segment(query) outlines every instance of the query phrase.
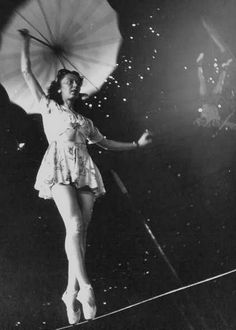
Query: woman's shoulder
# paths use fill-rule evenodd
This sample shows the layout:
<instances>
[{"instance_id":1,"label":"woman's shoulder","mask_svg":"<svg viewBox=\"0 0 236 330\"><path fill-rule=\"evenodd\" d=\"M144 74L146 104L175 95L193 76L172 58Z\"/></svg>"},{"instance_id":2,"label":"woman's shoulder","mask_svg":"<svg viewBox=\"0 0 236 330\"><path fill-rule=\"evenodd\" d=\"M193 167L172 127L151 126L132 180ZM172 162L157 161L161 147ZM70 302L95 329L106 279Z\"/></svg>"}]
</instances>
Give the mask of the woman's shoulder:
<instances>
[{"instance_id":1,"label":"woman's shoulder","mask_svg":"<svg viewBox=\"0 0 236 330\"><path fill-rule=\"evenodd\" d=\"M43 94L39 102L40 109L42 114L49 114L53 112L54 110L58 110L61 109L61 106L54 100L50 98L47 95Z\"/></svg>"}]
</instances>

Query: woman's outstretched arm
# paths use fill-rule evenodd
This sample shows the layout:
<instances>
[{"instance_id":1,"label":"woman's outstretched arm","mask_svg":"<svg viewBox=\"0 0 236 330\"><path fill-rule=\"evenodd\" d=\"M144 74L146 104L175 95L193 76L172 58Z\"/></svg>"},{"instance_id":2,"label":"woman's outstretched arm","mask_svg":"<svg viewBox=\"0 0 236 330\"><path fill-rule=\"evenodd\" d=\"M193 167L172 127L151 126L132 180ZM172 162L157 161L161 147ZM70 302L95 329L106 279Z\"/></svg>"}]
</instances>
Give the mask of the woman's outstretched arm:
<instances>
[{"instance_id":1,"label":"woman's outstretched arm","mask_svg":"<svg viewBox=\"0 0 236 330\"><path fill-rule=\"evenodd\" d=\"M132 150L145 147L146 146L152 142L152 135L149 131L145 131L137 141L133 142L120 142L112 140L107 139L105 138L96 145L98 145L103 148L107 150L121 151Z\"/></svg>"},{"instance_id":2,"label":"woman's outstretched arm","mask_svg":"<svg viewBox=\"0 0 236 330\"><path fill-rule=\"evenodd\" d=\"M42 88L37 80L34 75L31 69L31 65L29 52L30 44L30 36L28 30L24 29L19 31L22 37L23 41L22 45L21 58L21 70L26 83L28 86L32 94L38 102L39 101L40 101L42 96L44 93Z\"/></svg>"}]
</instances>

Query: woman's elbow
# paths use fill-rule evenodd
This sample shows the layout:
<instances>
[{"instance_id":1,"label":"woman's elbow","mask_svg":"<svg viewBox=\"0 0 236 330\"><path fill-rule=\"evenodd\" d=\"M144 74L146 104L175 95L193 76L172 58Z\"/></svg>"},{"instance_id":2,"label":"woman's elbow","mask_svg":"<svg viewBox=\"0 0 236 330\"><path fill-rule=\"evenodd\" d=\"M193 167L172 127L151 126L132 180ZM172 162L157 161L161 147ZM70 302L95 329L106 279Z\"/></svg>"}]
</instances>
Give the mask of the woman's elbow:
<instances>
[{"instance_id":1,"label":"woman's elbow","mask_svg":"<svg viewBox=\"0 0 236 330\"><path fill-rule=\"evenodd\" d=\"M29 81L32 77L32 73L30 69L28 68L22 68L21 71L23 76L26 81Z\"/></svg>"},{"instance_id":2,"label":"woman's elbow","mask_svg":"<svg viewBox=\"0 0 236 330\"><path fill-rule=\"evenodd\" d=\"M108 140L104 137L101 141L97 143L98 146L106 150L109 150L109 140Z\"/></svg>"}]
</instances>

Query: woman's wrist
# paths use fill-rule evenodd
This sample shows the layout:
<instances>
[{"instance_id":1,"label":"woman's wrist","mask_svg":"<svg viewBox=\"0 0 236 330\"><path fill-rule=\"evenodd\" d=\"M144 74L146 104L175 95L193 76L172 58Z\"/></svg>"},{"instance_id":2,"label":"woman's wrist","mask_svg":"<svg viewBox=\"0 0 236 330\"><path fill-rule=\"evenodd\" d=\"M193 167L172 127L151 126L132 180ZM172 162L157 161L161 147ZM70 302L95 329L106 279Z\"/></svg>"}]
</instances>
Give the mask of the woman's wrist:
<instances>
[{"instance_id":1,"label":"woman's wrist","mask_svg":"<svg viewBox=\"0 0 236 330\"><path fill-rule=\"evenodd\" d=\"M137 141L133 141L133 145L134 145L136 149L139 148L140 148L139 142Z\"/></svg>"}]
</instances>

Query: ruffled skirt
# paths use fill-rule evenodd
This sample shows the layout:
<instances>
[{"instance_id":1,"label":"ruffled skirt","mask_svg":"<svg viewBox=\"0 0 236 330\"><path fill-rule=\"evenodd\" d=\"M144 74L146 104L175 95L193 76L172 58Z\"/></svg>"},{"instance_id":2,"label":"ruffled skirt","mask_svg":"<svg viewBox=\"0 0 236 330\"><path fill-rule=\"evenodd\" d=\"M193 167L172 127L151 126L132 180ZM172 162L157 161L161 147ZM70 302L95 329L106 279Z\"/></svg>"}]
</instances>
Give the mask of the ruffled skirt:
<instances>
[{"instance_id":1,"label":"ruffled skirt","mask_svg":"<svg viewBox=\"0 0 236 330\"><path fill-rule=\"evenodd\" d=\"M52 186L59 183L62 184L70 184L79 189L85 187L89 187L93 192L96 198L105 193L105 189L101 175L97 167L88 153L86 143L64 142L53 141L49 146L43 158L36 178L35 189L39 191L39 197L47 199L52 198L51 190Z\"/></svg>"}]
</instances>

